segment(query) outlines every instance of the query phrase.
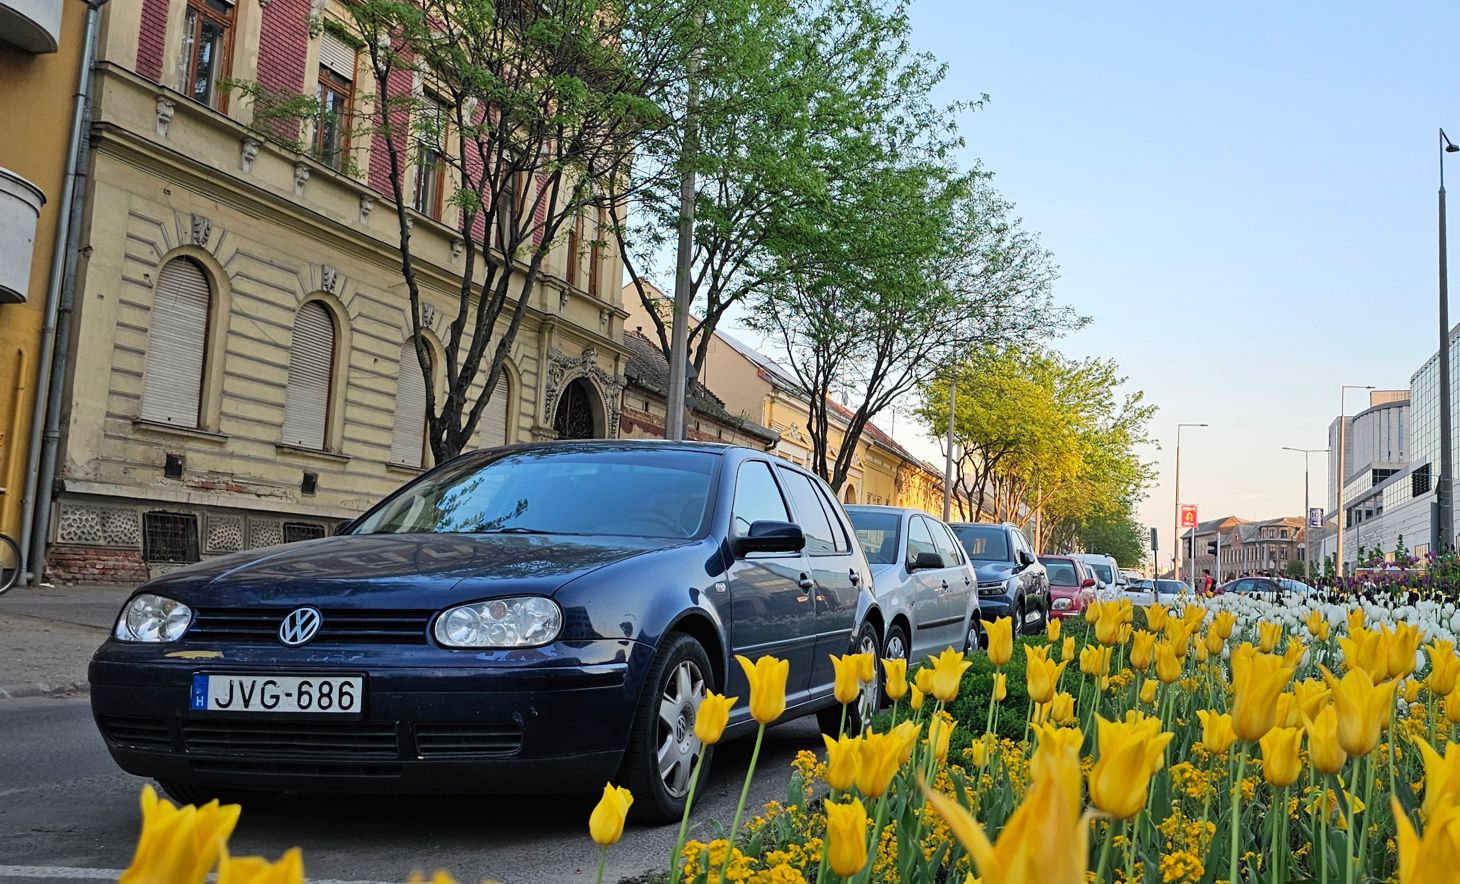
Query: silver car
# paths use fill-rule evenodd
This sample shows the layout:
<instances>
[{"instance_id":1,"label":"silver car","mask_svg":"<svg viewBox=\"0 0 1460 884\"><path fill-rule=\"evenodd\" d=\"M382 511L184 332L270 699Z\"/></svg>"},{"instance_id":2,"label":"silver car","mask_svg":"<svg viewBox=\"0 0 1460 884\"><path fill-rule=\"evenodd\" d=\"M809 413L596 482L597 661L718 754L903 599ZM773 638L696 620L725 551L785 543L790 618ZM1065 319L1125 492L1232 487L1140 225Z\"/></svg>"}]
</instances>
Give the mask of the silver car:
<instances>
[{"instance_id":1,"label":"silver car","mask_svg":"<svg viewBox=\"0 0 1460 884\"><path fill-rule=\"evenodd\" d=\"M916 509L858 505L845 507L873 572L874 593L888 623L883 655L917 661L950 647L967 651L984 646L975 574L964 550L946 524Z\"/></svg>"}]
</instances>

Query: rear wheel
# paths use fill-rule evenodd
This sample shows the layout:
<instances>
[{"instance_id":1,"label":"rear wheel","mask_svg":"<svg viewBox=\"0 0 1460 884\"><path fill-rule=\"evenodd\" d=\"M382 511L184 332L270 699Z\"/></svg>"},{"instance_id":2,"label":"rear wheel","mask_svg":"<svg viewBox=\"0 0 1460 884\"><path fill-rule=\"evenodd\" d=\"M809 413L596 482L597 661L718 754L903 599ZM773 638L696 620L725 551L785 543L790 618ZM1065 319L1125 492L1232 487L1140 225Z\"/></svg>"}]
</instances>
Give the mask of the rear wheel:
<instances>
[{"instance_id":1,"label":"rear wheel","mask_svg":"<svg viewBox=\"0 0 1460 884\"><path fill-rule=\"evenodd\" d=\"M982 619L976 612L970 619L965 639L964 654L982 652L987 650L987 636Z\"/></svg>"},{"instance_id":2,"label":"rear wheel","mask_svg":"<svg viewBox=\"0 0 1460 884\"><path fill-rule=\"evenodd\" d=\"M889 628L882 655L883 659L895 659L908 660L910 644L905 627L901 622L896 622ZM882 703L883 707L890 705L884 695Z\"/></svg>"},{"instance_id":3,"label":"rear wheel","mask_svg":"<svg viewBox=\"0 0 1460 884\"><path fill-rule=\"evenodd\" d=\"M275 790L254 790L220 787L197 783L163 780L158 782L165 794L180 804L200 806L216 799L222 804L239 804L249 808L265 807L277 800L283 792Z\"/></svg>"},{"instance_id":4,"label":"rear wheel","mask_svg":"<svg viewBox=\"0 0 1460 884\"><path fill-rule=\"evenodd\" d=\"M631 812L635 819L647 823L667 823L682 818L695 765L703 755L702 783L708 776L713 747L703 745L694 732L696 712L711 686L712 669L706 651L691 635L672 634L650 670L631 730L621 776L635 798Z\"/></svg>"},{"instance_id":5,"label":"rear wheel","mask_svg":"<svg viewBox=\"0 0 1460 884\"><path fill-rule=\"evenodd\" d=\"M845 720L845 733L856 736L869 724L880 707L882 692L881 687L884 676L880 645L876 628L871 622L864 622L857 634L850 649L850 653L871 653L874 663L874 675L871 683L862 685L862 690L857 700L847 706ZM842 724L842 705L839 703L818 711L818 723L823 733L836 737Z\"/></svg>"}]
</instances>

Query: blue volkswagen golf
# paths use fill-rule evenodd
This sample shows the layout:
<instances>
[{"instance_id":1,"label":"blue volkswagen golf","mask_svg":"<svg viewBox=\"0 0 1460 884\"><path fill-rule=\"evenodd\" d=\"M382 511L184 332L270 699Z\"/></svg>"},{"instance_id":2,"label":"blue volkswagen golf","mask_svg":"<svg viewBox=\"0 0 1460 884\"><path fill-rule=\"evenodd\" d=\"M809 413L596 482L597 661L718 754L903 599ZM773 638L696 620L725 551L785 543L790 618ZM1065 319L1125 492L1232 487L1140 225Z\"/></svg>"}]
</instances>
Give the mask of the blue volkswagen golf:
<instances>
[{"instance_id":1,"label":"blue volkswagen golf","mask_svg":"<svg viewBox=\"0 0 1460 884\"><path fill-rule=\"evenodd\" d=\"M786 719L814 712L836 727L830 654L881 649L883 624L865 559L841 505L817 476L760 451L707 444L606 441L515 446L465 454L421 476L328 538L212 559L153 581L134 592L89 668L93 713L112 756L129 773L154 778L177 800L255 800L289 790L507 793L593 790L611 777L633 789L638 818L658 822L680 817L695 759L711 752L694 738L694 714L707 689L748 698L748 686L732 655L775 655L791 661ZM753 729L744 699L732 712L728 737ZM876 684L863 698L863 715L880 701Z\"/></svg>"}]
</instances>

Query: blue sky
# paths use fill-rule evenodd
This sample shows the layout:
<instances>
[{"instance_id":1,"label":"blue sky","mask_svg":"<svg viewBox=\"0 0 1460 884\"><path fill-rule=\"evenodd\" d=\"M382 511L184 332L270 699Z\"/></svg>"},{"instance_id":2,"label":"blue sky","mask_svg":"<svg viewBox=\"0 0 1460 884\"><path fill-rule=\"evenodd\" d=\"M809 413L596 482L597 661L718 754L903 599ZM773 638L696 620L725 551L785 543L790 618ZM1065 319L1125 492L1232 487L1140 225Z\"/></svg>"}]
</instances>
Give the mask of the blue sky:
<instances>
[{"instance_id":1,"label":"blue sky","mask_svg":"<svg viewBox=\"0 0 1460 884\"><path fill-rule=\"evenodd\" d=\"M1279 446L1322 447L1344 383L1408 388L1410 375L1437 347L1435 207L1438 126L1460 137L1460 3L1232 2L1218 4L913 1L914 45L947 61L944 100L990 95L989 105L962 120L968 158L980 157L1030 229L1039 231L1061 268L1057 297L1095 318L1091 328L1059 344L1067 354L1111 356L1157 406L1159 481L1140 511L1170 550L1175 425L1179 421L1208 422L1211 428L1183 432L1182 498L1199 505L1204 518L1231 513L1255 519L1302 511L1302 457ZM1315 456L1313 498L1324 500L1326 464ZM1460 159L1451 160L1452 189L1460 200ZM1351 393L1350 414L1367 401Z\"/></svg>"}]
</instances>

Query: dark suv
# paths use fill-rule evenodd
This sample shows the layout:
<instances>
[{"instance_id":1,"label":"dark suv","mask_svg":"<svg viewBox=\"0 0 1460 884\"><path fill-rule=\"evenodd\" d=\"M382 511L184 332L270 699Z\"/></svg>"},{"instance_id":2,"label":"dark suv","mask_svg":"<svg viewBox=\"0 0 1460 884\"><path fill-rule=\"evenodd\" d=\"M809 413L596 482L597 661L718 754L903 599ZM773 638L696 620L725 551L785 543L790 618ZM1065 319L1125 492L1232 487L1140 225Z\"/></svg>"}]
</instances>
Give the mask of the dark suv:
<instances>
[{"instance_id":1,"label":"dark suv","mask_svg":"<svg viewBox=\"0 0 1460 884\"><path fill-rule=\"evenodd\" d=\"M1021 530L1013 524L953 523L951 527L971 559L976 571L981 616L986 622L1011 615L1021 631L1042 626L1048 619L1051 608L1050 588L1047 574Z\"/></svg>"}]
</instances>

